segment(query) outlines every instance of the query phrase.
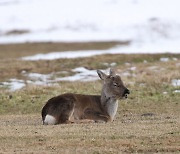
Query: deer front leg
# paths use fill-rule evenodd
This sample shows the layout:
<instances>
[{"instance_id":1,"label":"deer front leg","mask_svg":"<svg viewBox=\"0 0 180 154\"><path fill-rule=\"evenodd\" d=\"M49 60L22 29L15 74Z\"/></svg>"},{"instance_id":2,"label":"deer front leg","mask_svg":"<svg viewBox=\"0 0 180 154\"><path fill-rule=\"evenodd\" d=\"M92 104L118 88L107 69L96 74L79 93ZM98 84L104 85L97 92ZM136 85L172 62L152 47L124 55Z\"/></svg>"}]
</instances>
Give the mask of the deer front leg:
<instances>
[{"instance_id":1,"label":"deer front leg","mask_svg":"<svg viewBox=\"0 0 180 154\"><path fill-rule=\"evenodd\" d=\"M91 119L95 121L96 122L103 122L101 121L106 122L112 121L111 120L111 118L109 116L99 112L91 110L92 109L87 109L84 113L83 119Z\"/></svg>"}]
</instances>

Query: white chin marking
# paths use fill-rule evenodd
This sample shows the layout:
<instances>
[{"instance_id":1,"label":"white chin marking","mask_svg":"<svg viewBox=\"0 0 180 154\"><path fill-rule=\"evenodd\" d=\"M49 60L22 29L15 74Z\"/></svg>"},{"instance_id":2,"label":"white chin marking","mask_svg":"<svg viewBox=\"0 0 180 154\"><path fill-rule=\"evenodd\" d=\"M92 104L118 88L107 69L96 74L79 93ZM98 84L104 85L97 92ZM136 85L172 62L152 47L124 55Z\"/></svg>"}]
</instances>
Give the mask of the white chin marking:
<instances>
[{"instance_id":1,"label":"white chin marking","mask_svg":"<svg viewBox=\"0 0 180 154\"><path fill-rule=\"evenodd\" d=\"M56 118L50 115L46 115L44 122L45 125L55 125L56 123Z\"/></svg>"}]
</instances>

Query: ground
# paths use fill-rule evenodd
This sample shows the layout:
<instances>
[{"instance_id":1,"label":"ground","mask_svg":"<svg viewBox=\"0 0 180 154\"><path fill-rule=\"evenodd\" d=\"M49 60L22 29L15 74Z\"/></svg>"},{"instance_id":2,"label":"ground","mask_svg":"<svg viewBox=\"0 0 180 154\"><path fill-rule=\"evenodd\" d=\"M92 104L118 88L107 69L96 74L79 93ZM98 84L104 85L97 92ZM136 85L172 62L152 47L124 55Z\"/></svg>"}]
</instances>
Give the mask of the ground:
<instances>
[{"instance_id":1,"label":"ground","mask_svg":"<svg viewBox=\"0 0 180 154\"><path fill-rule=\"evenodd\" d=\"M7 87L0 87L0 153L95 153L154 153L158 152L163 153L180 153L180 115L179 111L180 107L180 93L176 92L180 87L172 84L172 79L180 79L180 54L161 54L153 55L145 54L125 55L121 54L117 55L101 55L87 58L69 59L61 59L49 61L45 60L37 61L23 61L18 58L35 54L40 52L45 53L55 51L87 49L107 49L122 42L97 43L93 43L65 44L59 43L55 44L51 43L27 44L15 45L0 45L0 83L12 78L25 79L22 75L22 70L29 72L47 74L52 72L65 71L70 72L66 75L72 74L71 69L78 67L84 67L88 69L105 69L111 66L112 63L116 63L114 67L121 76L126 86L131 92L127 100L119 100L119 106L116 118L112 123L92 123L66 124L51 126L46 126L42 125L41 116L41 110L46 101L50 98L57 95L68 92L87 94L100 94L101 88L101 81L79 82L59 82L54 86L28 86L20 90L12 92L8 91ZM161 61L160 58L167 58L167 61ZM45 49L39 46L47 46Z\"/></svg>"}]
</instances>

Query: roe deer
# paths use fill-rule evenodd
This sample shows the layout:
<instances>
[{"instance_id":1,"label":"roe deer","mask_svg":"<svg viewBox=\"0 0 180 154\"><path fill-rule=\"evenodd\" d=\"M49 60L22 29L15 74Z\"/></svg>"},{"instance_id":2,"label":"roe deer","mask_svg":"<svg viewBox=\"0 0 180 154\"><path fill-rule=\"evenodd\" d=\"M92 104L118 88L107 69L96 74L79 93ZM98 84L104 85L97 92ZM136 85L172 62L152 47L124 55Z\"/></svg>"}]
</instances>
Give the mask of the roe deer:
<instances>
[{"instance_id":1,"label":"roe deer","mask_svg":"<svg viewBox=\"0 0 180 154\"><path fill-rule=\"evenodd\" d=\"M104 121L104 122L113 121L114 118L117 111L118 105L118 99L125 98L127 98L127 94L130 94L129 90L125 87L120 77L120 76L115 74L114 70L110 69L110 73L111 74L107 75L102 72L103 71L97 70L97 72L99 76L103 81L103 85L101 95L87 95L68 93L64 94L54 97L47 101L45 105L42 110L42 116L43 124L48 125L52 125L65 123L69 123L77 121L84 119L88 119L95 122Z\"/></svg>"}]
</instances>

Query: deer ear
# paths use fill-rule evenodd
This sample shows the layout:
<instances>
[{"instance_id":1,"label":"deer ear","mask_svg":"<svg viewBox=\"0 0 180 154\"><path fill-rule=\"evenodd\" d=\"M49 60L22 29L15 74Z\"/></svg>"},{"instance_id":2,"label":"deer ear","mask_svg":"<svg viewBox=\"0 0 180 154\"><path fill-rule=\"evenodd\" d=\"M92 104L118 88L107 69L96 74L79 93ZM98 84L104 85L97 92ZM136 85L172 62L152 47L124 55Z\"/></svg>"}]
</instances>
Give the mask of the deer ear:
<instances>
[{"instance_id":1,"label":"deer ear","mask_svg":"<svg viewBox=\"0 0 180 154\"><path fill-rule=\"evenodd\" d=\"M99 70L97 70L97 73L102 80L103 80L108 76L106 74Z\"/></svg>"},{"instance_id":2,"label":"deer ear","mask_svg":"<svg viewBox=\"0 0 180 154\"><path fill-rule=\"evenodd\" d=\"M111 68L110 69L110 76L116 76L115 70Z\"/></svg>"}]
</instances>

